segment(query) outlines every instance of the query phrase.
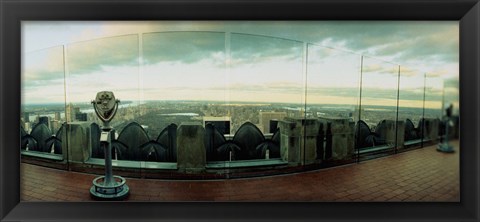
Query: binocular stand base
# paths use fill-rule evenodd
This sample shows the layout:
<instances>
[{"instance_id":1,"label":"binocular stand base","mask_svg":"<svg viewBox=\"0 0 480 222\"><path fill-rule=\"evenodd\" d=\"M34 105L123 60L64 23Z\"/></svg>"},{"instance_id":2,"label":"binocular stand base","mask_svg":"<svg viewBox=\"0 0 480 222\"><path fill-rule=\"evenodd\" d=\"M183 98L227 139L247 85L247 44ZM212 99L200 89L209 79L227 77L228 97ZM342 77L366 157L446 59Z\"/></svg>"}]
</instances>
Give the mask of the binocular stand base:
<instances>
[{"instance_id":1,"label":"binocular stand base","mask_svg":"<svg viewBox=\"0 0 480 222\"><path fill-rule=\"evenodd\" d=\"M129 187L125 183L125 178L118 176L113 176L113 180L111 184L105 184L105 176L101 176L93 179L93 185L90 190L91 197L97 200L109 200L113 201L122 200L128 196L129 192Z\"/></svg>"},{"instance_id":2,"label":"binocular stand base","mask_svg":"<svg viewBox=\"0 0 480 222\"><path fill-rule=\"evenodd\" d=\"M453 146L447 143L440 143L442 144L438 144L437 151L447 153L453 153L454 151Z\"/></svg>"}]
</instances>

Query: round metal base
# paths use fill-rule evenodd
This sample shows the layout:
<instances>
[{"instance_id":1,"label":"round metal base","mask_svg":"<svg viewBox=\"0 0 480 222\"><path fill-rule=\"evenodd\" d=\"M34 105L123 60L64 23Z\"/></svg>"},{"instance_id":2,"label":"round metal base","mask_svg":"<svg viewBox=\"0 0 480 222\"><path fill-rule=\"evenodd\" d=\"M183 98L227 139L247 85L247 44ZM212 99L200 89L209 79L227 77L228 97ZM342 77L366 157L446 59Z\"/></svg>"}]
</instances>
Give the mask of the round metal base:
<instances>
[{"instance_id":1,"label":"round metal base","mask_svg":"<svg viewBox=\"0 0 480 222\"><path fill-rule=\"evenodd\" d=\"M452 146L448 144L442 143L443 144L438 144L437 151L447 153L453 153L454 151L453 146Z\"/></svg>"},{"instance_id":2,"label":"round metal base","mask_svg":"<svg viewBox=\"0 0 480 222\"><path fill-rule=\"evenodd\" d=\"M126 198L128 196L129 192L129 187L124 183L126 182L124 178L119 176L113 176L114 181L114 185L105 185L104 182L105 176L101 176L96 178L93 180L93 185L90 190L90 195L91 193L92 198L99 200L122 200Z\"/></svg>"}]
</instances>

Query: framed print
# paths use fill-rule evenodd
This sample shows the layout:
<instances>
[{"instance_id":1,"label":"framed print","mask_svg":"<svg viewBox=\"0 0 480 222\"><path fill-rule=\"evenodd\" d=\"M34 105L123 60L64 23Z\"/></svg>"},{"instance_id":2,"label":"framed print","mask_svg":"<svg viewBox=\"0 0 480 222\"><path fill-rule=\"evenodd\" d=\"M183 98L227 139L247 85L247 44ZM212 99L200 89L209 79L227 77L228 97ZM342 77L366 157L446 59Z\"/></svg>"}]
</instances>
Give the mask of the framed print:
<instances>
[{"instance_id":1,"label":"framed print","mask_svg":"<svg viewBox=\"0 0 480 222\"><path fill-rule=\"evenodd\" d=\"M478 164L477 121L477 107L479 6L476 1L452 2L447 0L432 2L401 1L385 2L330 2L326 1L228 2L207 1L165 2L96 1L92 2L2 2L2 129L1 217L4 221L113 219L134 220L206 220L216 218L227 220L371 220L384 219L478 221Z\"/></svg>"}]
</instances>

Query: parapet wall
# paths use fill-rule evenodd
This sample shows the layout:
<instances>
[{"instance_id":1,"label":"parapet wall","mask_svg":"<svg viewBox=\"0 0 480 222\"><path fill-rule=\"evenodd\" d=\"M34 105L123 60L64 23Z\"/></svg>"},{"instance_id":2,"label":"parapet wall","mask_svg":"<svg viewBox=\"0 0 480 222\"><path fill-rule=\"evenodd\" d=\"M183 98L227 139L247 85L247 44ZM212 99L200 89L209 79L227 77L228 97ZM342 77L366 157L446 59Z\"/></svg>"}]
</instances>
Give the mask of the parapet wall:
<instances>
[{"instance_id":1,"label":"parapet wall","mask_svg":"<svg viewBox=\"0 0 480 222\"><path fill-rule=\"evenodd\" d=\"M131 168L143 168L157 172L165 171L191 175L219 172L221 175L227 168L239 172L243 170L248 171L276 169L282 168L310 166L319 166L340 161L353 162L358 154L355 148L356 141L355 124L350 118L321 118L317 119L287 118L278 122L279 144L279 158L270 158L264 154L260 159L223 161L207 161L206 132L204 127L198 123L182 123L179 127L169 128L170 133L176 137L175 141L170 142L176 147L170 155L174 154L176 161L169 163L142 161L126 161L118 160L114 166L126 169ZM84 122L73 122L66 125L66 133L61 134L61 140L63 161L71 163L75 166L80 166L84 171L89 172L88 168L100 169L104 159L92 158L92 124ZM382 128L377 133L383 135L386 142L389 146L394 146L398 149L403 149L405 125L403 121L384 120ZM426 118L423 130L426 139L433 141L437 140L439 120ZM266 141L274 140L271 135ZM233 140L228 143L235 144Z\"/></svg>"}]
</instances>

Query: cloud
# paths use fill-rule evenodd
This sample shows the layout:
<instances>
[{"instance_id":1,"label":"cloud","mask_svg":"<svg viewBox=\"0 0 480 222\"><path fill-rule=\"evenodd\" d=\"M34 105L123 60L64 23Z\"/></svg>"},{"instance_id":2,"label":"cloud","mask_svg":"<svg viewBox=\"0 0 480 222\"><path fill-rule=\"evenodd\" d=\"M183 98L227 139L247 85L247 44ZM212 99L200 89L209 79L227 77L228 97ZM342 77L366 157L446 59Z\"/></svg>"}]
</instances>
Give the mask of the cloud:
<instances>
[{"instance_id":1,"label":"cloud","mask_svg":"<svg viewBox=\"0 0 480 222\"><path fill-rule=\"evenodd\" d=\"M281 57L287 60L298 60L302 59L303 53L303 45L301 42L282 39L276 37L245 34L231 33L230 46L232 65L251 63L252 62L260 62L271 59L274 57Z\"/></svg>"},{"instance_id":2,"label":"cloud","mask_svg":"<svg viewBox=\"0 0 480 222\"><path fill-rule=\"evenodd\" d=\"M64 78L64 70L63 47L54 47L41 50L30 53L23 56L22 71L22 77L23 81L34 81L49 80L61 78Z\"/></svg>"},{"instance_id":3,"label":"cloud","mask_svg":"<svg viewBox=\"0 0 480 222\"><path fill-rule=\"evenodd\" d=\"M187 64L194 63L206 58L213 58L222 61L216 65L220 66L225 64L225 37L224 33L208 32L164 32L162 33L149 33L143 34L143 58L145 64L154 64L160 62L165 62L176 61Z\"/></svg>"},{"instance_id":4,"label":"cloud","mask_svg":"<svg viewBox=\"0 0 480 222\"><path fill-rule=\"evenodd\" d=\"M131 66L138 65L139 61L138 35L128 35L126 36L122 36L98 39L94 40L75 43L67 45L67 53L66 57L68 70L70 75L73 75L89 73L96 71L101 70L106 66Z\"/></svg>"},{"instance_id":5,"label":"cloud","mask_svg":"<svg viewBox=\"0 0 480 222\"><path fill-rule=\"evenodd\" d=\"M132 85L117 90L127 90L145 85L145 89L177 82L186 82L182 87L187 91L197 82L203 83L202 78L212 78L211 82L218 82L214 87L228 86L231 82L231 91L285 93L298 92L297 83L289 86L288 81L302 82L303 42L317 44L308 46L308 74L318 74L319 78L309 78L310 91L325 95L351 96L357 94L357 90L326 90L327 86L355 86L359 72L359 58L362 53L401 64L402 77L413 77L427 73L428 77L450 76L458 78L458 22L399 22L377 21L373 22L355 21L293 21L262 22L236 21L229 22L215 21L202 22L174 21L155 22L86 22L70 27L68 21L54 27L67 27L58 31L71 32L67 46L67 66L70 74L67 79L73 80L76 75L86 75L84 87L95 86L99 78L93 74L111 72L116 79L128 72L136 76L141 68L153 72L141 80L135 79L125 82ZM63 75L63 47L47 50L40 56L27 55L22 77L25 81L25 88L47 85L53 80L58 81ZM397 65L365 57L363 72L367 75L365 85L371 84L378 87L372 97L393 99L391 91L396 83ZM419 95L416 93L404 94L406 101ZM316 46L321 44L343 50L328 49ZM391 74L383 79L375 78L382 73ZM57 35L56 29L48 29L52 36ZM232 32L230 39L225 39L225 32ZM322 89L315 89L315 84L324 84ZM216 78L224 73L231 75L223 78ZM138 57L143 52L143 61ZM216 89L208 89L212 94ZM116 76L114 72L123 73ZM143 46L141 52L138 46ZM164 68L166 63L170 68ZM207 71L215 74L208 75ZM142 62L145 66L139 67Z\"/></svg>"},{"instance_id":6,"label":"cloud","mask_svg":"<svg viewBox=\"0 0 480 222\"><path fill-rule=\"evenodd\" d=\"M266 92L271 93L271 97L276 97L276 93L289 94L295 94L299 96L303 96L304 88L302 84L289 83L272 81L266 83L256 84L234 83L227 85L224 89L231 93L242 92L249 92L253 93L260 92ZM220 89L222 88L216 87L214 89Z\"/></svg>"},{"instance_id":7,"label":"cloud","mask_svg":"<svg viewBox=\"0 0 480 222\"><path fill-rule=\"evenodd\" d=\"M420 70L408 67L409 66L400 66L400 70L401 78L404 77L404 78L415 77L419 77L419 80L424 78L423 77L424 73Z\"/></svg>"},{"instance_id":8,"label":"cloud","mask_svg":"<svg viewBox=\"0 0 480 222\"><path fill-rule=\"evenodd\" d=\"M377 62L371 63L365 62L362 66L362 73L365 75L377 74L382 75L389 75L394 77L398 77L398 66L387 63L382 62L380 61L381 62Z\"/></svg>"},{"instance_id":9,"label":"cloud","mask_svg":"<svg viewBox=\"0 0 480 222\"><path fill-rule=\"evenodd\" d=\"M346 97L359 98L360 95L359 88L339 88L317 87L311 87L307 89L307 96L320 95L328 96L329 95L333 95L341 97ZM364 88L362 91L362 100L367 101L373 99L390 99L397 100L397 89L368 88ZM400 91L400 99L402 100L423 101L423 88L418 88L416 89L406 89ZM429 97L429 99L436 100L441 99L441 95L437 95Z\"/></svg>"},{"instance_id":10,"label":"cloud","mask_svg":"<svg viewBox=\"0 0 480 222\"><path fill-rule=\"evenodd\" d=\"M444 84L445 88L458 88L459 84L459 79L454 77L455 78L450 78L444 79Z\"/></svg>"},{"instance_id":11,"label":"cloud","mask_svg":"<svg viewBox=\"0 0 480 222\"><path fill-rule=\"evenodd\" d=\"M232 64L238 63L270 56L283 56L300 57L302 44L296 41L323 44L373 56L392 59L397 63L405 64L434 63L439 64L447 62L458 62L458 48L459 44L458 29L458 22L431 22L363 21L269 21L232 21L228 22L216 21L193 22L187 21L144 21L140 22L61 22L53 23L55 27L62 27L67 28L71 31L79 31L67 25L76 27L81 31L72 37L71 42L83 41L87 39L130 34L144 33L144 52L148 62L160 60L167 61L175 60L190 63L195 61L212 52L225 52L224 32L232 32L230 45L233 58ZM182 34L178 33L167 33L177 31L183 32L190 31ZM274 36L272 38L257 35ZM197 31L208 31L203 34ZM192 35L192 30L198 33ZM148 41L152 38L158 41ZM208 32L219 32L214 34Z\"/></svg>"}]
</instances>

